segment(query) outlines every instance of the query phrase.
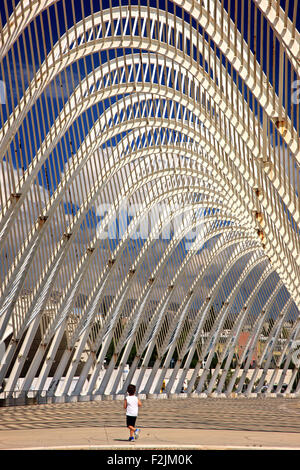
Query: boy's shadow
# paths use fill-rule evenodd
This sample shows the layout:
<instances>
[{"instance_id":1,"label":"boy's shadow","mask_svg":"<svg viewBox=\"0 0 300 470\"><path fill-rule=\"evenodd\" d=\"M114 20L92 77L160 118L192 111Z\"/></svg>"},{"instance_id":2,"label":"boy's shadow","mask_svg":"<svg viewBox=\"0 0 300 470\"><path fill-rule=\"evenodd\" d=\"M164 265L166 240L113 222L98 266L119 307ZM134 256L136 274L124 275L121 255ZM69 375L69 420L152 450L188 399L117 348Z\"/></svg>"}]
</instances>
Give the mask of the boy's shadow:
<instances>
[{"instance_id":1,"label":"boy's shadow","mask_svg":"<svg viewBox=\"0 0 300 470\"><path fill-rule=\"evenodd\" d=\"M128 439L114 439L114 441L127 442L128 442Z\"/></svg>"}]
</instances>

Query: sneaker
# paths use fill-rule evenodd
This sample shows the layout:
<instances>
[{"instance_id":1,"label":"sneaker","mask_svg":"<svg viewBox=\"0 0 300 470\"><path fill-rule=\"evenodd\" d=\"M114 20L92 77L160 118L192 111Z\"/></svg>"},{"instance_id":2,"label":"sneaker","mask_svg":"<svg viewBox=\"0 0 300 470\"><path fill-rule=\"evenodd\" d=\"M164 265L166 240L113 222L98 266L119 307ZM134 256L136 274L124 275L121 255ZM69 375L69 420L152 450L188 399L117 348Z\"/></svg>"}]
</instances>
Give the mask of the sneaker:
<instances>
[{"instance_id":1,"label":"sneaker","mask_svg":"<svg viewBox=\"0 0 300 470\"><path fill-rule=\"evenodd\" d=\"M137 440L139 436L140 431L141 430L137 428L134 432L135 436L135 440Z\"/></svg>"},{"instance_id":2,"label":"sneaker","mask_svg":"<svg viewBox=\"0 0 300 470\"><path fill-rule=\"evenodd\" d=\"M129 441L134 441L134 437L129 437Z\"/></svg>"}]
</instances>

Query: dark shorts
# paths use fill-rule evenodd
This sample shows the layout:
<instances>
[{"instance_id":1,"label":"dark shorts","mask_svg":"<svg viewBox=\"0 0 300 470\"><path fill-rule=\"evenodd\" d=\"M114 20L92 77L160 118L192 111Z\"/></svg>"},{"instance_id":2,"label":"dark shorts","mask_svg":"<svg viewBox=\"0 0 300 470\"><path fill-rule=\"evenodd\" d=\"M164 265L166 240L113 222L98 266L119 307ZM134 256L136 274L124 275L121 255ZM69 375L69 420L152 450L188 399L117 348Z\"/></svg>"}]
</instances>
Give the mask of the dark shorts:
<instances>
[{"instance_id":1,"label":"dark shorts","mask_svg":"<svg viewBox=\"0 0 300 470\"><path fill-rule=\"evenodd\" d=\"M131 426L135 427L136 418L138 417L134 416L128 416L127 414L126 419L127 428L129 426Z\"/></svg>"}]
</instances>

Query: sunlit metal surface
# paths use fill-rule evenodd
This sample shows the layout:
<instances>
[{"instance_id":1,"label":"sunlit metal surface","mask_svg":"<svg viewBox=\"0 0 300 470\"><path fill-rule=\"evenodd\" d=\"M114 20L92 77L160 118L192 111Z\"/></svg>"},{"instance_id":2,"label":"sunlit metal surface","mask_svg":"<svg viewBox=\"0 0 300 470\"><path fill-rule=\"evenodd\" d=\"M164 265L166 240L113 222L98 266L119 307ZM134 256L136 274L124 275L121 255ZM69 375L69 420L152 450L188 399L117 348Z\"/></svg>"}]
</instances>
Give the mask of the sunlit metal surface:
<instances>
[{"instance_id":1,"label":"sunlit metal surface","mask_svg":"<svg viewBox=\"0 0 300 470\"><path fill-rule=\"evenodd\" d=\"M300 244L299 240L300 138L300 15L297 0L209 0L5 0L1 1L0 48L0 334L1 358L0 383L4 394L33 390L59 397L112 395L124 393L129 382L134 380L140 393L213 393L300 392L299 368Z\"/></svg>"}]
</instances>

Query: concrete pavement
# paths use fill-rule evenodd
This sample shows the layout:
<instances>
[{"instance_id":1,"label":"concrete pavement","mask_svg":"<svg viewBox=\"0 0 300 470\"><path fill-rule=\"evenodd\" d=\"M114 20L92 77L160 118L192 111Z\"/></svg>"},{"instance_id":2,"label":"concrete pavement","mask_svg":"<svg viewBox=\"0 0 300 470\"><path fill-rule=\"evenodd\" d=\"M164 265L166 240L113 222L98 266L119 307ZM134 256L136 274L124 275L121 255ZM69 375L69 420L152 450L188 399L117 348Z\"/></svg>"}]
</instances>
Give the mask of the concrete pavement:
<instances>
[{"instance_id":1,"label":"concrete pavement","mask_svg":"<svg viewBox=\"0 0 300 470\"><path fill-rule=\"evenodd\" d=\"M30 430L0 431L0 449L13 450L82 450L86 449L95 450L131 450L135 449L144 450L221 450L225 449L240 450L272 450L276 449L289 450L300 450L300 435L293 433L275 433L271 432L203 430L156 428L142 428L139 440L132 443L128 441L128 433L125 428L115 427L92 427L86 428L36 429Z\"/></svg>"},{"instance_id":2,"label":"concrete pavement","mask_svg":"<svg viewBox=\"0 0 300 470\"><path fill-rule=\"evenodd\" d=\"M125 418L121 400L108 401L9 407L0 409L0 450L29 449L136 449L270 449L300 449L300 399L197 399L189 398L185 400L144 400L137 423L142 428L140 439L132 443L128 441L128 431L125 426Z\"/></svg>"}]
</instances>

